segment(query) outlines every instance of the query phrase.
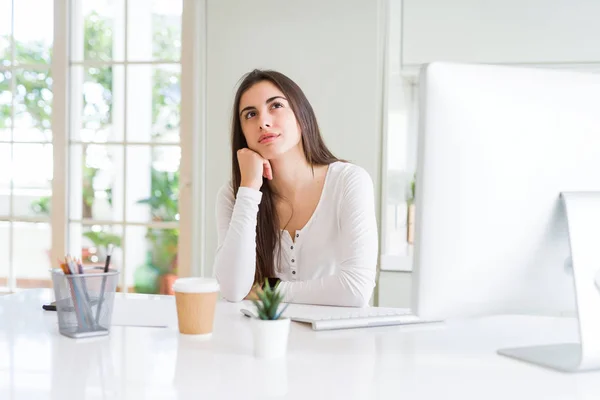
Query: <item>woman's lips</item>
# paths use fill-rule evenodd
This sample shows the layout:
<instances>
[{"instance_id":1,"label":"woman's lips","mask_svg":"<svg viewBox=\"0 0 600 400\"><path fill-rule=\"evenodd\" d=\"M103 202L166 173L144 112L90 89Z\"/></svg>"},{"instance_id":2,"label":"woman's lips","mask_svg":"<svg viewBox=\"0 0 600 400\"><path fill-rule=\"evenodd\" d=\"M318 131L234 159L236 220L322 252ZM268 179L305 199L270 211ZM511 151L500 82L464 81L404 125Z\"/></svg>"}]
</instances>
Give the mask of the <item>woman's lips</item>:
<instances>
[{"instance_id":1,"label":"woman's lips","mask_svg":"<svg viewBox=\"0 0 600 400\"><path fill-rule=\"evenodd\" d=\"M267 135L265 136L259 140L260 145L261 144L265 144L270 143L276 140L281 135Z\"/></svg>"}]
</instances>

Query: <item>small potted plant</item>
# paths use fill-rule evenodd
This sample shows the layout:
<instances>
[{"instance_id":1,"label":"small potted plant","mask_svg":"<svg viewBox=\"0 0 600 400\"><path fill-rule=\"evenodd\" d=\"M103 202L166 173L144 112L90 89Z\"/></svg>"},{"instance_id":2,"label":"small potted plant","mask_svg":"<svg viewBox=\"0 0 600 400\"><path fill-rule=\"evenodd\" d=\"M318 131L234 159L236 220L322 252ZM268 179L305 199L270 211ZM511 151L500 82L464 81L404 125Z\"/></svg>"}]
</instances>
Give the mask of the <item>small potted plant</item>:
<instances>
[{"instance_id":1,"label":"small potted plant","mask_svg":"<svg viewBox=\"0 0 600 400\"><path fill-rule=\"evenodd\" d=\"M277 358L282 357L286 354L290 325L290 319L282 316L288 304L279 309L284 296L278 289L278 284L273 288L270 287L268 280L266 280L263 290L256 290L257 299L252 300L256 308L258 317L251 319L254 343L254 353L257 358Z\"/></svg>"}]
</instances>

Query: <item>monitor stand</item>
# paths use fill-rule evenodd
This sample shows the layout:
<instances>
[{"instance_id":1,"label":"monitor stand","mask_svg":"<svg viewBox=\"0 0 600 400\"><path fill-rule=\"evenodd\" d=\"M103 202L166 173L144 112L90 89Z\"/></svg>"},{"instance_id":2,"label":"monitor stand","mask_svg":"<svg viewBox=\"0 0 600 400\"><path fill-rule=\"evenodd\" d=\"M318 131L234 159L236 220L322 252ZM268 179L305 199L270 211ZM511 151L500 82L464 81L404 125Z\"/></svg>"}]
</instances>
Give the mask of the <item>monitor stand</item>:
<instances>
[{"instance_id":1,"label":"monitor stand","mask_svg":"<svg viewBox=\"0 0 600 400\"><path fill-rule=\"evenodd\" d=\"M596 370L600 370L600 289L596 285L595 277L600 268L600 192L562 192L561 197L565 206L571 252L576 300L580 343L568 343L549 345L504 349L498 350L499 354L565 372L578 372Z\"/></svg>"}]
</instances>

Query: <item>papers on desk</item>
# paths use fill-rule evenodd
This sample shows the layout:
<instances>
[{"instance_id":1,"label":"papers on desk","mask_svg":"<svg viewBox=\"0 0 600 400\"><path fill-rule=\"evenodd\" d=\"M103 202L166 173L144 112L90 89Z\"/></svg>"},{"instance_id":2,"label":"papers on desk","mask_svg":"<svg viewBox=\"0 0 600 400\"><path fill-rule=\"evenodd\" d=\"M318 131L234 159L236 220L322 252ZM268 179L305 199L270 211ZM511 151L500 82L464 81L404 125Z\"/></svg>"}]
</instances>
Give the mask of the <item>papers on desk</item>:
<instances>
[{"instance_id":1,"label":"papers on desk","mask_svg":"<svg viewBox=\"0 0 600 400\"><path fill-rule=\"evenodd\" d=\"M144 295L129 294L125 295L117 294L114 300L114 304L112 322L111 326L158 327L177 327L177 314L174 296Z\"/></svg>"}]
</instances>

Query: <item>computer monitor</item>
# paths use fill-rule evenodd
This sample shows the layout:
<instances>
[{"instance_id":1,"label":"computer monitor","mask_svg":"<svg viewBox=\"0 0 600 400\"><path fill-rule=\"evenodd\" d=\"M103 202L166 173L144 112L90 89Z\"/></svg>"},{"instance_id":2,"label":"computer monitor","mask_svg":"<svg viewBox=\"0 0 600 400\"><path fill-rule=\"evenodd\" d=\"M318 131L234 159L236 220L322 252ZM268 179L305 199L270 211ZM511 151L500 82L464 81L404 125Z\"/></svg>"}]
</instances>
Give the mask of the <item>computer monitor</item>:
<instances>
[{"instance_id":1,"label":"computer monitor","mask_svg":"<svg viewBox=\"0 0 600 400\"><path fill-rule=\"evenodd\" d=\"M471 65L439 62L423 66L420 79L420 114L417 170L413 292L413 311L423 318L469 317L496 314L574 315L579 318L581 343L507 350L503 354L559 369L573 371L600 367L600 294L594 280L600 268L600 75L568 71L488 65Z\"/></svg>"}]
</instances>

